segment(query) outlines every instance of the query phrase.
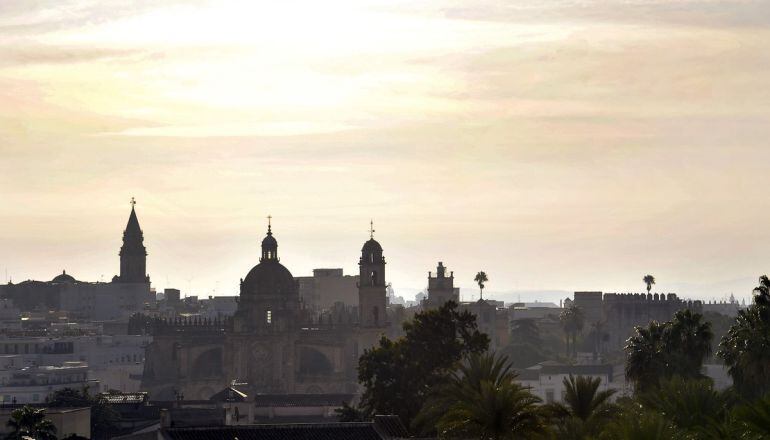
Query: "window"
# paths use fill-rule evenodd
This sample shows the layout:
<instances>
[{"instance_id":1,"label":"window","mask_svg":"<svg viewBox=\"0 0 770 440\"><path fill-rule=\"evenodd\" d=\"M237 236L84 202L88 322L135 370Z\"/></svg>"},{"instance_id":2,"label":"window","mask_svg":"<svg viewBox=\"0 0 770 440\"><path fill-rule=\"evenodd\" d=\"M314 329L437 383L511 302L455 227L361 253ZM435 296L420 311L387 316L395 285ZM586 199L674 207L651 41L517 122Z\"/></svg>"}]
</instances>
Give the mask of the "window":
<instances>
[{"instance_id":1,"label":"window","mask_svg":"<svg viewBox=\"0 0 770 440\"><path fill-rule=\"evenodd\" d=\"M32 398L33 402L38 402L40 397L39 394L33 394Z\"/></svg>"},{"instance_id":2,"label":"window","mask_svg":"<svg viewBox=\"0 0 770 440\"><path fill-rule=\"evenodd\" d=\"M271 310L267 310L266 313L266 322L267 324L271 324L272 322L272 312Z\"/></svg>"},{"instance_id":3,"label":"window","mask_svg":"<svg viewBox=\"0 0 770 440\"><path fill-rule=\"evenodd\" d=\"M554 390L552 389L547 389L546 392L546 402L548 403L552 403L554 400Z\"/></svg>"}]
</instances>

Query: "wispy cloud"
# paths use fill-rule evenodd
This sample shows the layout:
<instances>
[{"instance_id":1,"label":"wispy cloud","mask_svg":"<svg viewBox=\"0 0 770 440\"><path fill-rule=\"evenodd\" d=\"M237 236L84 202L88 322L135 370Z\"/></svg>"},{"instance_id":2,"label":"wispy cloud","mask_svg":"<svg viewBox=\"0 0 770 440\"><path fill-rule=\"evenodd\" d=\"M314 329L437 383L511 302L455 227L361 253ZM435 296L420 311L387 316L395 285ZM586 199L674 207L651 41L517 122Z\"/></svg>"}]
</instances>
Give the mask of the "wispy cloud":
<instances>
[{"instance_id":1,"label":"wispy cloud","mask_svg":"<svg viewBox=\"0 0 770 440\"><path fill-rule=\"evenodd\" d=\"M473 272L482 261L501 291L511 286L570 289L577 278L587 287L625 289L641 270L653 270L662 279L723 279L755 275L767 264L761 242L770 238L754 221L770 214L763 191L770 183L762 164L770 160L770 102L769 3L751 1L465 1L187 2L54 1L0 3L0 218L0 260L53 273L62 265L45 249L44 238L53 237L90 250L71 260L86 279L113 270L103 256L114 254L115 230L124 220L124 201L133 194L141 200L155 279L180 279L186 270L200 273L200 287L227 281L234 290L243 268L251 263L261 218L269 211L282 218L284 258L294 272L303 273L318 265L355 266L354 254L370 217L380 222L395 285L422 286L424 274L440 256L459 274ZM223 257L215 275L201 249L191 250L192 242ZM93 230L77 229L86 211Z\"/></svg>"}]
</instances>

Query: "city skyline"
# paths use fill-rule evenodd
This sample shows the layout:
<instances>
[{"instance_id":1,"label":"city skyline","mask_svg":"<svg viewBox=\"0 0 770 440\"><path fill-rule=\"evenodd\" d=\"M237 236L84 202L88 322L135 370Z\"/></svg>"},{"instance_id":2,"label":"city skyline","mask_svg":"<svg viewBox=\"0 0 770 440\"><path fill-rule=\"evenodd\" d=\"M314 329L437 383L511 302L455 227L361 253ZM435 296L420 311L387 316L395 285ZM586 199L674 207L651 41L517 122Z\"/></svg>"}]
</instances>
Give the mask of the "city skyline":
<instances>
[{"instance_id":1,"label":"city skyline","mask_svg":"<svg viewBox=\"0 0 770 440\"><path fill-rule=\"evenodd\" d=\"M719 284L712 286L678 282L672 282L661 284L661 288L653 288L654 292L669 293L673 292L690 299L725 300L732 294L739 300L750 299L755 280L748 278L739 280L727 280L722 282L722 290L717 290ZM503 300L507 302L522 301L538 301L558 303L574 291L643 292L644 289L629 285L627 288L571 288L567 286L547 286L536 288L521 288L507 286L487 291L488 299ZM227 282L221 283L214 274L204 274L202 283L196 283L200 278L196 276L189 276L180 282L174 282L170 276L160 273L153 277L151 254L148 272L152 279L154 287L160 292L165 288L176 288L182 290L184 296L191 295L206 296L237 295L239 283ZM345 257L342 251L338 257L330 260L340 264L317 264L313 267L313 262L299 255L299 260L312 266L297 273L289 262L284 261L297 277L310 275L314 269L338 267L343 268L346 275L355 275L358 269L357 258L354 263L341 261L339 257ZM81 281L109 282L114 274L101 272L96 279L92 272L75 270L71 267L63 267L60 272L55 272L54 276L66 271ZM478 289L472 279L466 281L459 271L456 277L456 285L461 288L461 300L478 299ZM406 301L413 300L416 293L425 291L428 282L425 276L425 285L393 285L397 296L403 296ZM408 269L389 263L389 280L412 277ZM36 276L17 278L16 282L32 279L46 281L46 268L39 268L32 272ZM265 232L254 239L256 249L274 216L269 214L264 218ZM107 263L100 265L104 267L114 264L118 271L117 259L111 263L90 251L89 256ZM366 233L368 237L375 237L376 231L372 218ZM13 280L13 273L8 273L6 267L5 282ZM244 262L248 266L259 259L259 251L253 257L253 261ZM136 207L137 202L133 196L129 202L132 210ZM733 292L735 288L744 284L748 287L743 291ZM728 291L726 294L709 295L708 292ZM205 280L215 279L213 287L208 282L208 288ZM386 246L385 251L386 261L391 263ZM276 236L282 244L280 231L276 230ZM153 237L143 228L145 237ZM294 243L289 249L290 253L298 244ZM435 264L428 270L435 274ZM233 264L229 269L238 272ZM281 256L286 251L282 245ZM454 268L449 266L448 270L454 272Z\"/></svg>"},{"instance_id":2,"label":"city skyline","mask_svg":"<svg viewBox=\"0 0 770 440\"><path fill-rule=\"evenodd\" d=\"M258 256L266 216L272 213L284 260L295 276L329 265L355 274L358 253L372 217L387 258L389 279L397 289L421 289L438 261L444 261L470 296L476 271L488 272L490 292L533 290L642 291L644 273L655 274L659 289L702 299L745 298L770 265L764 249L770 235L760 224L770 211L764 191L770 183L764 164L770 160L770 92L766 87L770 62L770 4L758 1L600 2L431 2L335 1L262 5L237 1L107 2L72 0L0 4L0 251L0 268L15 280L53 277L63 269L84 280L109 280L117 271L117 254L131 196L136 197L149 254L148 270L157 288L172 286L198 293L237 294L237 281Z\"/></svg>"}]
</instances>

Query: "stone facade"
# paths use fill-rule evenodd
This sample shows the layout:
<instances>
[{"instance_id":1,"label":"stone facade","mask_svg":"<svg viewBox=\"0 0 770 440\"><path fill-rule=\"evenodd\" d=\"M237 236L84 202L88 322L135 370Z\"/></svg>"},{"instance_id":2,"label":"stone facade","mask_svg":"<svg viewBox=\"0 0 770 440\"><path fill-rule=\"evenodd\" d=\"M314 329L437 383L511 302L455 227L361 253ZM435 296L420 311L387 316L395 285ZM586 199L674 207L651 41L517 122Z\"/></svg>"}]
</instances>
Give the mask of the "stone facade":
<instances>
[{"instance_id":1,"label":"stone facade","mask_svg":"<svg viewBox=\"0 0 770 440\"><path fill-rule=\"evenodd\" d=\"M384 267L385 263L381 246L372 238L364 244L359 262L361 273L358 313L343 313L335 315L319 315L302 306L299 294L299 284L279 261L277 243L270 226L263 242L260 262L242 279L237 312L229 319L146 319L147 330L154 335L153 342L147 347L142 389L150 392L153 399L171 399L180 394L187 399L207 399L234 381L247 384L248 394L281 393L354 393L357 389L357 360L363 350L374 345L381 335L389 331Z\"/></svg>"},{"instance_id":2,"label":"stone facade","mask_svg":"<svg viewBox=\"0 0 770 440\"><path fill-rule=\"evenodd\" d=\"M574 292L574 304L582 310L585 317L585 330L589 331L598 328L601 334L601 351L621 349L632 332L635 326L644 326L654 320L661 322L670 321L678 310L690 309L698 312L702 312L702 302L682 300L675 294L624 293Z\"/></svg>"}]
</instances>

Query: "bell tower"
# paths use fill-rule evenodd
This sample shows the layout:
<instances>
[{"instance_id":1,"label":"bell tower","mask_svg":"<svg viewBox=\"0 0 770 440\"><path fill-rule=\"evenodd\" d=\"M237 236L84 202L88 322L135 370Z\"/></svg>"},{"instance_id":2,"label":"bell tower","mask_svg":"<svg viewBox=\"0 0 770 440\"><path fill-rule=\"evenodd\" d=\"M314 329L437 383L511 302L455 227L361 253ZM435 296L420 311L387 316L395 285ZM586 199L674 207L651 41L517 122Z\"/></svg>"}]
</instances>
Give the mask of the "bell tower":
<instances>
[{"instance_id":1,"label":"bell tower","mask_svg":"<svg viewBox=\"0 0 770 440\"><path fill-rule=\"evenodd\" d=\"M362 253L359 263L360 270L359 293L359 324L364 327L387 327L387 321L386 313L387 299L385 276L385 261L381 245L373 237L373 222L370 222L370 239L362 246Z\"/></svg>"},{"instance_id":2,"label":"bell tower","mask_svg":"<svg viewBox=\"0 0 770 440\"><path fill-rule=\"evenodd\" d=\"M119 252L120 258L120 273L116 281L123 283L150 283L149 277L146 273L146 260L147 254L146 249L143 243L143 233L140 227L135 210L136 200L132 196L131 203L132 207L128 222L123 234L123 244Z\"/></svg>"}]
</instances>

